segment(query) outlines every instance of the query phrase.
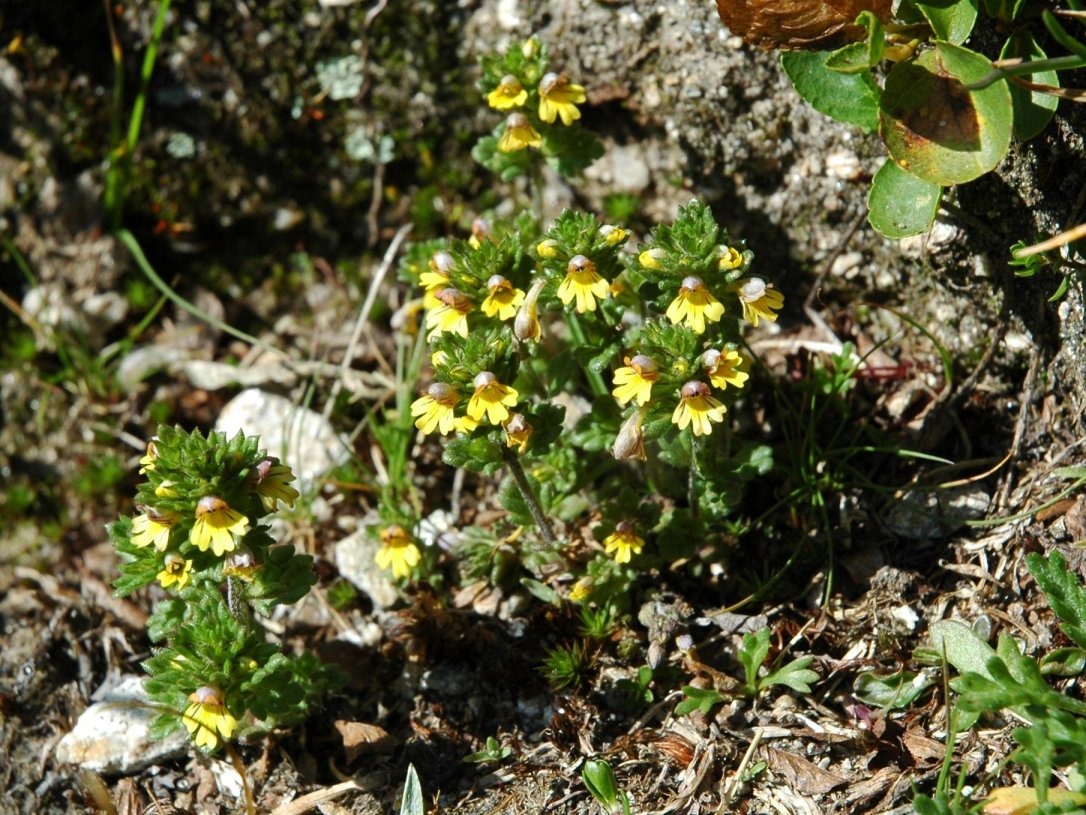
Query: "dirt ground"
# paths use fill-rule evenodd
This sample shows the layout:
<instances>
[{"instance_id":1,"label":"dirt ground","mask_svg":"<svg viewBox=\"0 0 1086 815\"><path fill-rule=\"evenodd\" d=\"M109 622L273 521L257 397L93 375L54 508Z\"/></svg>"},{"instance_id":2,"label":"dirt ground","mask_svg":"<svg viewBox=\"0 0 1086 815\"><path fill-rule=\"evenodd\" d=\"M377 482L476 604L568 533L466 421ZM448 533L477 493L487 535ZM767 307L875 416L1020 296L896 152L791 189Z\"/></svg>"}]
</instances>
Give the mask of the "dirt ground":
<instances>
[{"instance_id":1,"label":"dirt ground","mask_svg":"<svg viewBox=\"0 0 1086 815\"><path fill-rule=\"evenodd\" d=\"M1066 108L1036 141L1016 148L996 173L960 189L930 235L894 244L864 222L866 182L879 160L878 143L822 119L792 93L773 56L748 50L721 31L710 4L441 2L173 4L123 217L164 279L189 301L309 365L303 373L255 385L321 411L330 400L337 431L348 432L391 395L394 317L407 289L388 275L349 375L340 370L357 311L399 230L412 223L412 239L465 233L474 213L501 205L501 193L472 166L467 145L488 127L471 85L477 54L535 31L589 91L584 124L600 132L608 152L580 185L549 178L547 205L605 209L619 194L637 202L630 228L637 237L698 195L790 295L778 325L747 337L763 364L739 432L782 449L780 397L798 404L844 342L868 358L846 400L827 406L826 420L863 428L887 447L924 452L951 465L873 454L847 462L864 476L828 486L820 513L800 504L756 537L735 539L725 562L647 572L631 592L630 612L610 639L598 644L584 685L554 692L539 669L549 648L577 639L576 612L536 601L525 591L464 582L452 564L435 583L410 586L388 602L364 589L341 607L327 600L345 570L336 545L373 520L381 462L369 431L353 436L353 461L326 475L277 533L317 558L318 590L266 627L287 649L309 649L345 668L351 680L302 726L251 739L213 762L186 749L130 773L97 772L59 761L54 751L101 688L140 670L151 649L144 623L161 591L113 597L117 559L103 527L132 509L139 457L159 421L207 429L244 384L208 381L213 362L257 370L260 353L158 297L111 232L102 202L114 75L103 8L48 1L0 14L0 231L2 239L0 414L0 813L245 812L233 772L245 770L256 812L396 813L408 765L417 768L430 813L596 813L579 774L586 758L606 757L640 813L909 813L915 790L931 792L946 755L946 702L940 681L907 708L886 713L857 699L857 677L912 667L931 622L960 618L988 637L1009 631L1037 655L1061 642L1052 617L1023 563L1027 553L1060 550L1079 568L1086 521L1076 493L1035 512L1069 485L1053 471L1083 463L1086 346L1080 277L1056 303L1054 274L1018 279L1007 264L1007 246L1084 220L1086 117ZM743 632L769 628L773 654L810 655L821 677L809 695L774 690L751 702L733 698L705 713L675 716L683 685L727 687ZM412 474L429 512L449 509L454 484L460 499L453 529L501 521L494 480L469 475L460 483L441 461L439 444L413 439ZM1013 750L1009 722L985 719L956 743L952 767L976 782ZM113 9L131 101L156 8L146 1ZM352 55L357 86L340 100L321 87L319 66ZM750 602L750 554L772 575L799 549L804 554ZM788 475L774 472L751 494L750 516L773 504ZM464 762L492 736L513 749L500 763ZM630 697L642 665L653 666L652 686ZM831 441L817 467L838 467Z\"/></svg>"}]
</instances>

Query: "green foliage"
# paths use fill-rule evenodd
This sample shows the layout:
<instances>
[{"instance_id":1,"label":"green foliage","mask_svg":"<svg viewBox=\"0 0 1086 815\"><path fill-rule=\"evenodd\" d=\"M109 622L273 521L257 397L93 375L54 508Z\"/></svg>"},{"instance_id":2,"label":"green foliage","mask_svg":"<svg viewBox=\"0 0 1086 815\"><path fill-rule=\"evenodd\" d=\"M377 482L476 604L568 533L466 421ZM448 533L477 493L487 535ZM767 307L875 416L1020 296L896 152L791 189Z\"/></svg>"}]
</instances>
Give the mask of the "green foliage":
<instances>
[{"instance_id":1,"label":"green foliage","mask_svg":"<svg viewBox=\"0 0 1086 815\"><path fill-rule=\"evenodd\" d=\"M411 763L408 768L399 813L403 815L425 815L426 811L421 785L417 772Z\"/></svg>"},{"instance_id":2,"label":"green foliage","mask_svg":"<svg viewBox=\"0 0 1086 815\"><path fill-rule=\"evenodd\" d=\"M1037 42L1036 15L1023 13L1034 5L1026 0L984 0L982 12L999 21L1001 30L1008 34L997 57L1022 63L995 69L991 61L997 54L979 54L962 46L974 31L981 10L978 0L910 0L897 6L895 25L885 25L866 10L855 21L865 29L866 37L831 52L790 51L782 54L782 64L798 92L820 112L871 133L877 129L891 157L875 177L868 201L871 225L888 237L900 238L926 231L933 224L943 187L966 182L992 170L1008 152L1011 134L1024 141L1040 133L1052 118L1058 103L1059 71L1086 66L1086 44L1068 32L1052 13L1045 9L1038 17L1051 36L1069 54L1050 60ZM882 86L874 79L884 59L893 63ZM1034 83L1028 88L1006 81L1011 77L1025 75ZM915 38L927 26L927 47Z\"/></svg>"},{"instance_id":3,"label":"green foliage","mask_svg":"<svg viewBox=\"0 0 1086 815\"><path fill-rule=\"evenodd\" d=\"M169 710L156 719L152 732L163 737L184 722L198 748L211 752L234 735L235 725L248 713L253 719L241 726L253 729L298 723L315 700L344 681L338 670L322 665L310 655L284 656L252 619L252 611L269 615L277 604L297 602L316 582L311 556L296 553L292 546L278 545L259 521L275 511L280 500L292 505L299 496L290 469L259 449L259 440L240 433L231 439L222 434L161 427L141 463L146 479L137 489L138 516L121 518L109 526L109 534L123 560L114 586L121 597L157 582L171 595L158 604L147 625L152 642L162 643L144 663L150 697Z\"/></svg>"},{"instance_id":4,"label":"green foliage","mask_svg":"<svg viewBox=\"0 0 1086 815\"><path fill-rule=\"evenodd\" d=\"M685 698L677 704L674 711L676 716L684 716L696 711L707 716L715 706L725 701L727 697L713 689L704 689L689 685L682 686L682 692Z\"/></svg>"},{"instance_id":5,"label":"green foliage","mask_svg":"<svg viewBox=\"0 0 1086 815\"><path fill-rule=\"evenodd\" d=\"M783 685L799 693L811 693L810 683L819 680L819 674L808 667L813 661L813 657L808 656L793 660L780 667L760 676L760 671L768 655L770 634L769 629L760 629L759 631L746 634L737 656L744 669L744 693L749 697L754 697L762 691L774 685Z\"/></svg>"},{"instance_id":6,"label":"green foliage","mask_svg":"<svg viewBox=\"0 0 1086 815\"><path fill-rule=\"evenodd\" d=\"M653 669L647 665L643 665L638 670L635 680L621 679L618 684L618 688L624 695L628 704L633 708L639 708L643 705L651 704L655 698L652 687L655 678Z\"/></svg>"},{"instance_id":7,"label":"green foliage","mask_svg":"<svg viewBox=\"0 0 1086 815\"><path fill-rule=\"evenodd\" d=\"M1065 560L1059 552L1053 552L1047 559L1036 553L1027 556L1027 563L1031 573L1041 589L1045 592L1052 610L1060 620L1060 629L1081 648L1086 648L1086 590L1075 574L1067 566Z\"/></svg>"},{"instance_id":8,"label":"green foliage","mask_svg":"<svg viewBox=\"0 0 1086 815\"><path fill-rule=\"evenodd\" d=\"M628 795L623 791L619 790L613 771L609 763L602 759L590 759L585 762L582 772L582 779L586 787L595 800L601 805L605 815L630 815L631 809Z\"/></svg>"},{"instance_id":9,"label":"green foliage","mask_svg":"<svg viewBox=\"0 0 1086 815\"><path fill-rule=\"evenodd\" d=\"M554 691L558 691L568 687L579 688L582 684L592 661L591 657L583 643L576 642L570 646L559 646L549 650L546 656L541 670Z\"/></svg>"},{"instance_id":10,"label":"green foliage","mask_svg":"<svg viewBox=\"0 0 1086 815\"><path fill-rule=\"evenodd\" d=\"M486 746L484 750L470 754L463 759L464 762L473 763L477 763L500 762L511 756L513 751L511 747L507 745L502 745L495 737L488 737L486 741Z\"/></svg>"},{"instance_id":11,"label":"green foliage","mask_svg":"<svg viewBox=\"0 0 1086 815\"><path fill-rule=\"evenodd\" d=\"M597 609L583 604L580 609L581 622L579 628L579 633L587 639L599 641L607 639L614 633L618 626L618 610L616 606L610 603L605 603Z\"/></svg>"}]
</instances>

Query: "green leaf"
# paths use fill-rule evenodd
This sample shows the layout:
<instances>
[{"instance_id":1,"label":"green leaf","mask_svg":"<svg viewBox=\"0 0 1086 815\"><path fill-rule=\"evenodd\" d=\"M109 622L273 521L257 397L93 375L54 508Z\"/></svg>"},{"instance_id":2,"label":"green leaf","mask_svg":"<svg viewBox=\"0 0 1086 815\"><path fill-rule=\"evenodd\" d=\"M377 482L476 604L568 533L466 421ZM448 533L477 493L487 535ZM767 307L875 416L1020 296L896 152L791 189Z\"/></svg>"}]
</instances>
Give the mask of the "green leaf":
<instances>
[{"instance_id":1,"label":"green leaf","mask_svg":"<svg viewBox=\"0 0 1086 815\"><path fill-rule=\"evenodd\" d=\"M978 14L977 0L914 0L916 5L932 27L937 39L944 40L956 45L962 44L972 32Z\"/></svg>"},{"instance_id":2,"label":"green leaf","mask_svg":"<svg viewBox=\"0 0 1086 815\"><path fill-rule=\"evenodd\" d=\"M1042 674L1067 677L1080 675L1086 668L1086 650L1076 647L1065 647L1056 649L1043 656L1039 663Z\"/></svg>"},{"instance_id":3,"label":"green leaf","mask_svg":"<svg viewBox=\"0 0 1086 815\"><path fill-rule=\"evenodd\" d=\"M967 90L966 86L981 80L991 72L992 64L986 57L951 43L937 42L934 48L923 52L917 59L896 64L887 77L880 108L880 134L894 160L910 173L930 183L946 186L972 180L994 168L1009 150L1013 119L1010 92L1005 82L997 82L980 90Z\"/></svg>"},{"instance_id":4,"label":"green leaf","mask_svg":"<svg viewBox=\"0 0 1086 815\"><path fill-rule=\"evenodd\" d=\"M997 656L995 650L969 626L958 620L941 620L932 624L930 630L934 651L938 654L945 653L947 661L961 674L972 672L991 679L988 669L988 662Z\"/></svg>"},{"instance_id":5,"label":"green leaf","mask_svg":"<svg viewBox=\"0 0 1086 815\"><path fill-rule=\"evenodd\" d=\"M500 445L487 437L477 438L458 438L450 440L446 445L443 455L443 461L450 466L461 467L473 472L480 472L490 475L502 466L503 461Z\"/></svg>"},{"instance_id":6,"label":"green leaf","mask_svg":"<svg viewBox=\"0 0 1086 815\"><path fill-rule=\"evenodd\" d=\"M944 187L922 180L900 168L892 159L888 159L874 176L868 198L869 221L874 228L888 238L898 239L925 232L930 229L936 215Z\"/></svg>"},{"instance_id":7,"label":"green leaf","mask_svg":"<svg viewBox=\"0 0 1086 815\"><path fill-rule=\"evenodd\" d=\"M770 633L768 629L761 629L745 635L737 656L744 669L745 677L745 687L749 696L758 690L758 672L767 657L769 650Z\"/></svg>"},{"instance_id":8,"label":"green leaf","mask_svg":"<svg viewBox=\"0 0 1086 815\"><path fill-rule=\"evenodd\" d=\"M773 685L784 685L799 693L811 693L810 683L815 682L820 678L819 674L808 666L813 662L813 656L806 656L795 660L771 672L758 681L758 689L762 690Z\"/></svg>"},{"instance_id":9,"label":"green leaf","mask_svg":"<svg viewBox=\"0 0 1086 815\"><path fill-rule=\"evenodd\" d=\"M868 31L867 37L864 41L851 43L829 54L825 61L825 67L832 71L848 74L854 74L869 70L881 61L885 48L885 31L881 21L871 11L863 11L857 18L857 23L866 27Z\"/></svg>"},{"instance_id":10,"label":"green leaf","mask_svg":"<svg viewBox=\"0 0 1086 815\"><path fill-rule=\"evenodd\" d=\"M1052 609L1061 622L1060 628L1079 647L1086 648L1086 590L1078 578L1067 568L1065 560L1059 552L1053 552L1047 559L1036 552L1027 556L1027 564L1032 575L1046 595Z\"/></svg>"},{"instance_id":11,"label":"green leaf","mask_svg":"<svg viewBox=\"0 0 1086 815\"><path fill-rule=\"evenodd\" d=\"M1053 95L1028 89L1008 81L1008 85L1012 99L1014 118L1014 136L1018 139L1024 141L1034 137L1044 129L1052 119L1059 104L1059 99ZM1000 54L1000 59L1045 60L1047 55L1028 31L1020 30L1007 40ZM1030 82L1055 87L1060 87L1059 75L1055 70L1039 71L1029 77Z\"/></svg>"},{"instance_id":12,"label":"green leaf","mask_svg":"<svg viewBox=\"0 0 1086 815\"><path fill-rule=\"evenodd\" d=\"M425 808L421 785L416 771L412 763L408 768L400 809L400 815L425 815Z\"/></svg>"},{"instance_id":13,"label":"green leaf","mask_svg":"<svg viewBox=\"0 0 1086 815\"><path fill-rule=\"evenodd\" d=\"M714 706L725 701L725 697L716 690L698 688L686 684L682 689L685 698L677 704L674 711L677 716L687 715L696 710L707 716Z\"/></svg>"},{"instance_id":14,"label":"green leaf","mask_svg":"<svg viewBox=\"0 0 1086 815\"><path fill-rule=\"evenodd\" d=\"M857 677L853 687L853 695L866 704L889 710L906 708L913 704L924 692L934 684L935 680L929 674L903 670L887 676L880 676L873 673L863 673Z\"/></svg>"},{"instance_id":15,"label":"green leaf","mask_svg":"<svg viewBox=\"0 0 1086 815\"><path fill-rule=\"evenodd\" d=\"M585 764L582 770L582 778L590 794L609 812L613 811L617 803L618 792L614 772L607 761L600 759L589 759Z\"/></svg>"},{"instance_id":16,"label":"green leaf","mask_svg":"<svg viewBox=\"0 0 1086 815\"><path fill-rule=\"evenodd\" d=\"M835 120L854 125L869 133L877 130L879 122L879 91L870 73L846 74L833 71L825 65L828 52L798 51L781 52L781 63L797 92L817 110Z\"/></svg>"}]
</instances>

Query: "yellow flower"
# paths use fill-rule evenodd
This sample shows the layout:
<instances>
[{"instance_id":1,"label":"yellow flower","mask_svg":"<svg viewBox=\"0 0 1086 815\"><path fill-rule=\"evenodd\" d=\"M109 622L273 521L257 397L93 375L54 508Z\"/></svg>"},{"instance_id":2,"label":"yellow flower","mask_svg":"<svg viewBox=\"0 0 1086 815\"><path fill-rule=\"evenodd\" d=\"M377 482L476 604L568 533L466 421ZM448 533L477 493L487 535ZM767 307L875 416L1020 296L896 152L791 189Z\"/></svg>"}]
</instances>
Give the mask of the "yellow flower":
<instances>
[{"instance_id":1,"label":"yellow flower","mask_svg":"<svg viewBox=\"0 0 1086 815\"><path fill-rule=\"evenodd\" d=\"M984 801L982 812L986 815L1028 815L1039 808L1037 790L1031 787L1000 787L992 790ZM1047 800L1056 807L1066 807L1068 802L1073 802L1078 808L1086 804L1086 795L1061 787L1048 788Z\"/></svg>"},{"instance_id":2,"label":"yellow flower","mask_svg":"<svg viewBox=\"0 0 1086 815\"><path fill-rule=\"evenodd\" d=\"M612 455L617 460L627 460L635 458L644 461L646 457L642 427L643 421L649 409L648 405L644 405L623 422L612 448Z\"/></svg>"},{"instance_id":3,"label":"yellow flower","mask_svg":"<svg viewBox=\"0 0 1086 815\"><path fill-rule=\"evenodd\" d=\"M627 235L626 231L622 228L611 225L602 225L599 230L600 234L608 245L622 244L626 241Z\"/></svg>"},{"instance_id":4,"label":"yellow flower","mask_svg":"<svg viewBox=\"0 0 1086 815\"><path fill-rule=\"evenodd\" d=\"M492 372L485 371L479 373L473 380L475 391L468 404L467 409L468 416L476 421L482 421L484 414L491 424L499 425L509 418L510 412L508 408L515 406L520 396L516 390L500 383Z\"/></svg>"},{"instance_id":5,"label":"yellow flower","mask_svg":"<svg viewBox=\"0 0 1086 815\"><path fill-rule=\"evenodd\" d=\"M428 311L441 306L441 301L437 299L436 293L449 286L450 274L455 268L455 261L450 253L443 251L436 253L429 261L429 271L421 273L419 280L424 289L423 307Z\"/></svg>"},{"instance_id":6,"label":"yellow flower","mask_svg":"<svg viewBox=\"0 0 1086 815\"><path fill-rule=\"evenodd\" d=\"M569 594L569 601L575 603L580 603L587 599L591 594L594 582L591 577L586 576L578 580L571 588Z\"/></svg>"},{"instance_id":7,"label":"yellow flower","mask_svg":"<svg viewBox=\"0 0 1086 815\"><path fill-rule=\"evenodd\" d=\"M483 241L492 239L490 222L486 218L480 217L473 218L471 229L471 235L469 242L473 249L479 249L482 245Z\"/></svg>"},{"instance_id":8,"label":"yellow flower","mask_svg":"<svg viewBox=\"0 0 1086 815\"><path fill-rule=\"evenodd\" d=\"M512 75L504 75L497 86L487 94L487 102L490 107L500 110L506 110L523 105L527 100L528 94L516 77Z\"/></svg>"},{"instance_id":9,"label":"yellow flower","mask_svg":"<svg viewBox=\"0 0 1086 815\"><path fill-rule=\"evenodd\" d=\"M141 475L149 471L154 469L154 463L157 457L157 449L155 443L156 439L154 436L147 444L145 455L140 458L139 463L141 466L138 472Z\"/></svg>"},{"instance_id":10,"label":"yellow flower","mask_svg":"<svg viewBox=\"0 0 1086 815\"><path fill-rule=\"evenodd\" d=\"M745 362L743 358L738 351L731 349L720 351L709 349L702 356L702 362L713 386L723 390L730 384L735 387L742 387L749 378L749 374L741 369Z\"/></svg>"},{"instance_id":11,"label":"yellow flower","mask_svg":"<svg viewBox=\"0 0 1086 815\"><path fill-rule=\"evenodd\" d=\"M456 427L456 419L454 409L459 400L459 396L455 389L445 383L435 382L428 387L426 394L411 404L411 415L417 417L414 425L428 435L438 428L441 434L450 434Z\"/></svg>"},{"instance_id":12,"label":"yellow flower","mask_svg":"<svg viewBox=\"0 0 1086 815\"><path fill-rule=\"evenodd\" d=\"M179 513L167 510L160 511L147 507L143 513L132 519L130 542L140 549L152 544L160 551L165 551L169 543L171 528L181 519Z\"/></svg>"},{"instance_id":13,"label":"yellow flower","mask_svg":"<svg viewBox=\"0 0 1086 815\"><path fill-rule=\"evenodd\" d=\"M223 576L239 578L246 581L251 581L259 565L254 555L248 548L243 546L228 556L224 564L222 572Z\"/></svg>"},{"instance_id":14,"label":"yellow flower","mask_svg":"<svg viewBox=\"0 0 1086 815\"><path fill-rule=\"evenodd\" d=\"M190 542L201 551L205 551L210 547L216 556L222 556L225 552L232 551L236 545L235 537L241 538L249 531L249 521L245 516L229 507L227 503L217 496L204 496L198 503L195 514L196 520L190 533Z\"/></svg>"},{"instance_id":15,"label":"yellow flower","mask_svg":"<svg viewBox=\"0 0 1086 815\"><path fill-rule=\"evenodd\" d=\"M531 286L514 320L514 334L520 342L533 341L538 342L541 337L541 326L538 319L537 308L538 297L546 284L546 280L537 280Z\"/></svg>"},{"instance_id":16,"label":"yellow flower","mask_svg":"<svg viewBox=\"0 0 1086 815\"><path fill-rule=\"evenodd\" d=\"M678 294L666 310L666 316L674 325L682 322L696 334L702 334L705 330L707 318L710 322L718 322L724 314L724 306L714 298L700 278L693 276L689 276L683 279Z\"/></svg>"},{"instance_id":17,"label":"yellow flower","mask_svg":"<svg viewBox=\"0 0 1086 815\"><path fill-rule=\"evenodd\" d=\"M435 296L439 302L438 306L427 313L426 324L428 331L427 340L431 340L436 336L447 331L457 334L462 337L467 338L468 334L467 316L470 312L472 307L471 301L463 294L454 288L445 288L436 292Z\"/></svg>"},{"instance_id":18,"label":"yellow flower","mask_svg":"<svg viewBox=\"0 0 1086 815\"><path fill-rule=\"evenodd\" d=\"M411 572L419 563L421 559L421 552L403 528L397 525L393 525L381 530L380 537L382 545L375 556L375 561L381 569L392 568L394 578L401 579L410 577Z\"/></svg>"},{"instance_id":19,"label":"yellow flower","mask_svg":"<svg viewBox=\"0 0 1086 815\"><path fill-rule=\"evenodd\" d=\"M447 352L443 350L436 350L431 356L431 363L434 368L446 365L449 360L449 356Z\"/></svg>"},{"instance_id":20,"label":"yellow flower","mask_svg":"<svg viewBox=\"0 0 1086 815\"><path fill-rule=\"evenodd\" d=\"M612 534L605 538L603 542L605 553L609 555L613 553L615 561L620 564L630 563L633 554L640 554L644 545L644 540L635 533L633 525L626 521L621 521L616 527Z\"/></svg>"},{"instance_id":21,"label":"yellow flower","mask_svg":"<svg viewBox=\"0 0 1086 815\"><path fill-rule=\"evenodd\" d=\"M219 745L220 739L227 740L232 737L237 723L235 719L226 708L220 690L211 686L203 686L188 696L190 704L183 713L182 721L188 733L194 737L196 747L212 751Z\"/></svg>"},{"instance_id":22,"label":"yellow flower","mask_svg":"<svg viewBox=\"0 0 1086 815\"><path fill-rule=\"evenodd\" d=\"M543 122L552 123L559 117L567 127L582 116L576 105L586 101L585 89L579 85L570 83L566 76L550 72L543 76L538 87L540 99L539 110L539 117Z\"/></svg>"},{"instance_id":23,"label":"yellow flower","mask_svg":"<svg viewBox=\"0 0 1086 815\"><path fill-rule=\"evenodd\" d=\"M652 384L658 379L657 366L651 358L642 354L637 354L632 358L624 357L625 367L621 367L616 370L613 377L614 383L617 387L612 392L620 406L624 406L633 399L639 406L646 404L650 400Z\"/></svg>"},{"instance_id":24,"label":"yellow flower","mask_svg":"<svg viewBox=\"0 0 1086 815\"><path fill-rule=\"evenodd\" d=\"M784 298L782 293L772 288L762 278L752 277L737 283L737 291L742 308L743 318L755 327L759 324L760 318L775 322L778 315L774 312L783 306Z\"/></svg>"},{"instance_id":25,"label":"yellow flower","mask_svg":"<svg viewBox=\"0 0 1086 815\"><path fill-rule=\"evenodd\" d=\"M300 497L299 491L290 485L294 478L291 468L272 456L261 461L254 470L256 482L255 489L267 511L275 511L279 499L288 506L293 507L296 499Z\"/></svg>"},{"instance_id":26,"label":"yellow flower","mask_svg":"<svg viewBox=\"0 0 1086 815\"><path fill-rule=\"evenodd\" d=\"M174 553L170 553L165 556L164 568L155 576L164 589L174 585L179 590L183 589L189 581L193 561L185 559Z\"/></svg>"},{"instance_id":27,"label":"yellow flower","mask_svg":"<svg viewBox=\"0 0 1086 815\"><path fill-rule=\"evenodd\" d=\"M680 431L691 425L695 436L708 435L712 433L712 422L721 422L726 412L726 407L710 395L709 387L697 380L684 383L680 393L680 401L672 416L672 422L677 425Z\"/></svg>"},{"instance_id":28,"label":"yellow flower","mask_svg":"<svg viewBox=\"0 0 1086 815\"><path fill-rule=\"evenodd\" d=\"M559 286L557 292L558 298L567 305L576 297L576 312L596 311L596 298L604 299L610 295L610 285L597 273L595 264L583 255L575 255L567 265L567 275Z\"/></svg>"},{"instance_id":29,"label":"yellow flower","mask_svg":"<svg viewBox=\"0 0 1086 815\"><path fill-rule=\"evenodd\" d=\"M660 248L651 248L641 252L638 257L638 262L643 268L651 270L658 271L662 269L660 261L666 257L666 251Z\"/></svg>"},{"instance_id":30,"label":"yellow flower","mask_svg":"<svg viewBox=\"0 0 1086 815\"><path fill-rule=\"evenodd\" d=\"M532 125L528 117L520 113L513 113L506 119L506 129L498 143L499 150L503 152L515 152L529 147L538 148L542 146L542 138Z\"/></svg>"},{"instance_id":31,"label":"yellow flower","mask_svg":"<svg viewBox=\"0 0 1086 815\"><path fill-rule=\"evenodd\" d=\"M554 239L547 239L537 244L536 251L540 258L551 259L558 257L559 253L559 244Z\"/></svg>"},{"instance_id":32,"label":"yellow flower","mask_svg":"<svg viewBox=\"0 0 1086 815\"><path fill-rule=\"evenodd\" d=\"M525 294L522 290L514 288L510 282L503 276L495 274L490 277L487 283L488 295L481 304L481 308L484 314L489 317L496 317L503 321L514 318L520 305L524 302Z\"/></svg>"},{"instance_id":33,"label":"yellow flower","mask_svg":"<svg viewBox=\"0 0 1086 815\"><path fill-rule=\"evenodd\" d=\"M504 423L507 447L517 447L519 452L523 454L526 450L530 438L534 429L523 414L513 413Z\"/></svg>"},{"instance_id":34,"label":"yellow flower","mask_svg":"<svg viewBox=\"0 0 1086 815\"><path fill-rule=\"evenodd\" d=\"M729 271L739 268L743 262L743 256L738 250L732 247L722 246L717 248L719 255L717 263L718 270Z\"/></svg>"}]
</instances>

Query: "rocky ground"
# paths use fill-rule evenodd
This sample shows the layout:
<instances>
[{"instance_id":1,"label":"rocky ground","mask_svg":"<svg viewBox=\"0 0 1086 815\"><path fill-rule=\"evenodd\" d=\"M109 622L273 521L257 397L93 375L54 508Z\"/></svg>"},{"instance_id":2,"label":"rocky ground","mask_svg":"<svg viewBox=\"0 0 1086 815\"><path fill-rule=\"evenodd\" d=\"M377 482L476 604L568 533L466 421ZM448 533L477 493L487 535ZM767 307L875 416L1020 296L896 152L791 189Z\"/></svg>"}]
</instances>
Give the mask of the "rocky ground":
<instances>
[{"instance_id":1,"label":"rocky ground","mask_svg":"<svg viewBox=\"0 0 1086 815\"><path fill-rule=\"evenodd\" d=\"M259 812L395 812L408 764L417 767L431 812L596 812L579 776L584 757L606 756L640 812L910 812L914 786L929 792L945 756L944 700L938 689L890 716L856 701L856 676L908 664L932 621L961 618L989 636L1008 630L1039 654L1057 639L1052 620L1022 562L1027 551L1065 550L1086 536L1077 496L1030 515L1069 484L1052 471L1081 463L1086 376L1082 292L1077 278L1060 302L1048 302L1057 277L1016 278L1007 263L1010 244L1084 221L1086 117L1068 106L1039 138L1015 149L996 173L957 190L932 233L899 243L882 239L864 221L868 181L883 159L879 142L821 117L793 92L774 54L752 51L721 27L710 3L595 0L350 2L173 3L151 89L123 218L164 280L202 310L278 349L278 356L226 334L158 295L111 232L102 203L114 95L109 30L101 6L44 1L0 12L6 50L0 57L0 227L3 238L0 551L0 813L243 811L242 769ZM955 461L943 470L877 460L865 474L887 490L847 486L817 519L798 513L787 534L834 541L835 562L806 559L767 600L734 607L744 594L714 570L646 575L631 616L578 692L553 692L538 669L546 651L577 626L566 613L486 584L396 587L374 565L370 524L382 461L361 419L395 390L393 315L408 294L389 271L406 223L415 239L465 232L474 213L502 206L502 191L471 164L470 144L490 126L473 85L477 55L534 32L552 49L553 62L587 86L584 124L601 135L607 152L577 184L547 178L546 208L629 209L637 237L699 195L789 296L780 321L748 338L783 391L849 343L870 357L848 405L848 421L872 425L895 445ZM275 533L318 558L319 591L266 625L289 648L308 648L348 668L352 680L303 726L239 745L236 762L198 758L180 741L147 746L138 682L153 594L113 598L116 559L103 525L131 508L138 459L157 422L257 432L301 474L309 499ZM676 717L681 684L712 682L731 670L740 634L769 626L776 647L814 656L821 678L811 694L779 693ZM472 477L455 486L434 445L418 439L411 459L438 537L496 517L493 483ZM125 124L156 9L149 1L111 9L125 69ZM976 779L1013 748L1002 722L989 721L959 741L954 764ZM500 763L464 763L491 735L513 749ZM768 397L746 420L771 443L779 432ZM656 667L650 702L624 693L646 662ZM357 314L372 287L375 305L358 343L351 342ZM345 579L359 594L342 608L328 602L328 590Z\"/></svg>"}]
</instances>

